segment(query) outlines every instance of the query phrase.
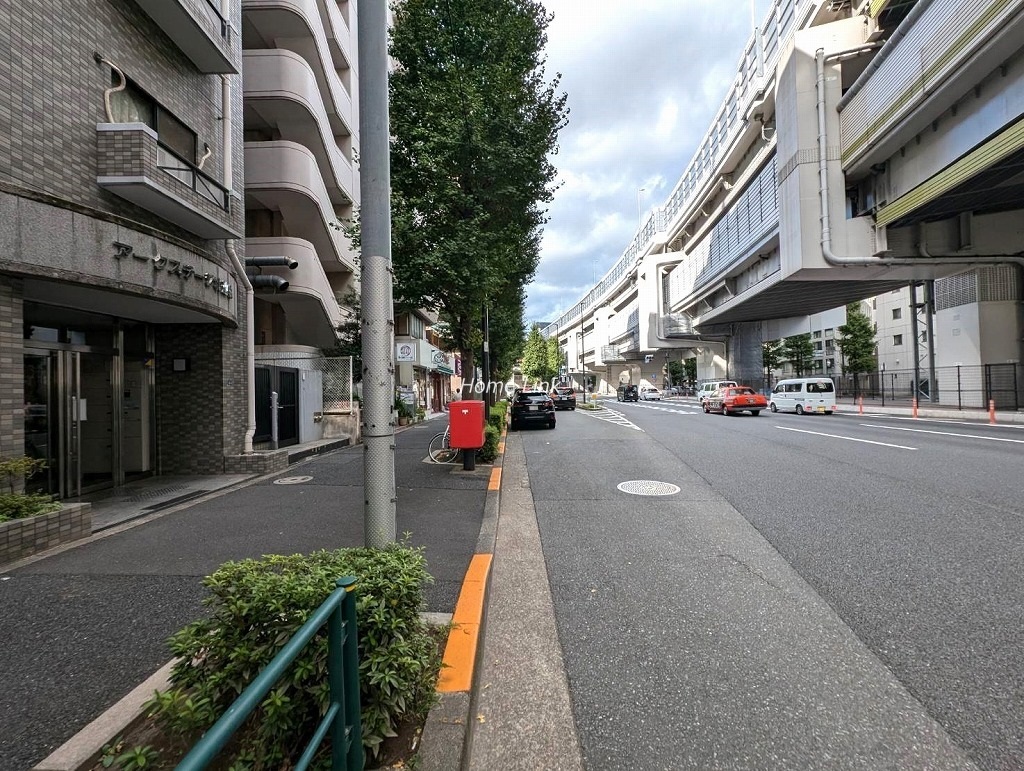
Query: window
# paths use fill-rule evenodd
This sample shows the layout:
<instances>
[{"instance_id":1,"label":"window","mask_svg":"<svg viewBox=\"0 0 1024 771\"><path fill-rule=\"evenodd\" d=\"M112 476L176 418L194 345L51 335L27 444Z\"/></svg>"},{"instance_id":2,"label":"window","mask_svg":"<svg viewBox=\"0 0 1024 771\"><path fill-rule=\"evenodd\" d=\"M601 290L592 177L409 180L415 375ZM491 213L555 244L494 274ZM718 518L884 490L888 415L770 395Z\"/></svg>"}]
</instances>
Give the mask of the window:
<instances>
[{"instance_id":1,"label":"window","mask_svg":"<svg viewBox=\"0 0 1024 771\"><path fill-rule=\"evenodd\" d=\"M898 334L893 336L893 346L901 346L903 342L903 334Z\"/></svg>"},{"instance_id":2,"label":"window","mask_svg":"<svg viewBox=\"0 0 1024 771\"><path fill-rule=\"evenodd\" d=\"M821 337L821 332L819 329L818 331L814 331L812 336L815 340Z\"/></svg>"},{"instance_id":3,"label":"window","mask_svg":"<svg viewBox=\"0 0 1024 771\"><path fill-rule=\"evenodd\" d=\"M892 319L897 320L901 319L902 313L902 308L897 307L892 309Z\"/></svg>"},{"instance_id":4,"label":"window","mask_svg":"<svg viewBox=\"0 0 1024 771\"><path fill-rule=\"evenodd\" d=\"M159 141L181 158L191 164L196 164L198 143L196 133L163 107L131 80L126 79L125 89L111 94L111 110L116 123L143 123L156 131ZM112 85L117 86L121 79L112 71Z\"/></svg>"}]
</instances>

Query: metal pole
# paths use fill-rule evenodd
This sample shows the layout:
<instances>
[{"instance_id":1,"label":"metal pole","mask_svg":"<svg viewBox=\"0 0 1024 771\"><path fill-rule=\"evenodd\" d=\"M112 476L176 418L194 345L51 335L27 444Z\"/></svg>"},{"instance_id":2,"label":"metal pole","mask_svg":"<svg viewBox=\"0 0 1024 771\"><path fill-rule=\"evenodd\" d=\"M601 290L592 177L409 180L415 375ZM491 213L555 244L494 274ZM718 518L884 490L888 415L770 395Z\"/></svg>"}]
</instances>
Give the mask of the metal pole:
<instances>
[{"instance_id":1,"label":"metal pole","mask_svg":"<svg viewBox=\"0 0 1024 771\"><path fill-rule=\"evenodd\" d=\"M925 302L927 313L926 317L927 343L929 363L929 395L931 403L937 403L939 398L934 343L934 316L935 312L934 289L935 284L934 280L930 279L925 282L926 292Z\"/></svg>"},{"instance_id":2,"label":"metal pole","mask_svg":"<svg viewBox=\"0 0 1024 771\"><path fill-rule=\"evenodd\" d=\"M489 340L489 312L486 303L483 308L482 319L482 328L483 336L482 357L483 379L485 387L483 396L485 404L485 415L487 407L491 405L490 385L490 363Z\"/></svg>"},{"instance_id":3,"label":"metal pole","mask_svg":"<svg viewBox=\"0 0 1024 771\"><path fill-rule=\"evenodd\" d=\"M364 542L370 548L382 548L396 541L396 496L393 407L394 391L394 331L392 281L387 48L387 3L370 1L359 7L358 41L361 152L360 167L362 268L361 281L363 389L364 494Z\"/></svg>"},{"instance_id":4,"label":"metal pole","mask_svg":"<svg viewBox=\"0 0 1024 771\"><path fill-rule=\"evenodd\" d=\"M910 294L911 326L911 335L913 339L911 347L911 354L913 358L913 387L912 391L914 399L919 399L920 395L920 361L919 348L920 344L918 318L918 313L920 309L917 300L917 281L911 281L909 286Z\"/></svg>"},{"instance_id":5,"label":"metal pole","mask_svg":"<svg viewBox=\"0 0 1024 771\"><path fill-rule=\"evenodd\" d=\"M279 433L278 413L279 405L279 397L278 392L272 391L270 395L271 401L271 445L272 449L278 449Z\"/></svg>"}]
</instances>

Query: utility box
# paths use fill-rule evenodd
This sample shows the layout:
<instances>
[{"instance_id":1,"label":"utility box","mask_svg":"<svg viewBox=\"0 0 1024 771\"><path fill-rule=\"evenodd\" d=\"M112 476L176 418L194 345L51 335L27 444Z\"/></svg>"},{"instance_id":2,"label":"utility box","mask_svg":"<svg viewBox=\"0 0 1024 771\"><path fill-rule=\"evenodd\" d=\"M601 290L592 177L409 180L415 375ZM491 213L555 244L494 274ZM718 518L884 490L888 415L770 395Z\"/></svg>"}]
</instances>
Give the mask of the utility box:
<instances>
[{"instance_id":1,"label":"utility box","mask_svg":"<svg viewBox=\"0 0 1024 771\"><path fill-rule=\"evenodd\" d=\"M450 437L450 444L453 448L464 449L477 449L483 447L484 443L485 411L485 402L474 400L453 401L449 405Z\"/></svg>"}]
</instances>

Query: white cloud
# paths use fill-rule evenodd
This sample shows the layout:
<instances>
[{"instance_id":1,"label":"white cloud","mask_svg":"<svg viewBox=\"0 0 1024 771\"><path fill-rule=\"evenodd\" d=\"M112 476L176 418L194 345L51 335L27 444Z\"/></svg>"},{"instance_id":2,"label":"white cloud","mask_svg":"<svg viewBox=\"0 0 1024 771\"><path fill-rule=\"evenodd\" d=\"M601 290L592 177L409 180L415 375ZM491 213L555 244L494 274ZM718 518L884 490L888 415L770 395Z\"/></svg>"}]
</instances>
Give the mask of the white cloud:
<instances>
[{"instance_id":1,"label":"white cloud","mask_svg":"<svg viewBox=\"0 0 1024 771\"><path fill-rule=\"evenodd\" d=\"M554 16L548 30L546 75L562 74L561 87L568 95L569 123L559 137L560 150L553 158L561 186L548 208L549 221L543 233L541 261L534 282L528 287L527 320L551 320L570 307L614 264L634 236L641 214L664 202L689 162L736 75L738 62L752 30L750 4L747 0L638 0L624 5L620 0L543 0ZM756 0L757 19L762 19L770 0Z\"/></svg>"}]
</instances>

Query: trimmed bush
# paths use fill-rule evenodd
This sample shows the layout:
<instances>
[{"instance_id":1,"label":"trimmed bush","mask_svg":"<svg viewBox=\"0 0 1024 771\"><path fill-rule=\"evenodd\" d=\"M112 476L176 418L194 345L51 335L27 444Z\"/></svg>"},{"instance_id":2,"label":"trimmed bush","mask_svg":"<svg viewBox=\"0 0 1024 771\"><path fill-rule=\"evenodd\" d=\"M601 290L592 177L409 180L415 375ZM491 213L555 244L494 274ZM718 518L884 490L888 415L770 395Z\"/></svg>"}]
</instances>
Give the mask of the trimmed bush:
<instances>
[{"instance_id":1,"label":"trimmed bush","mask_svg":"<svg viewBox=\"0 0 1024 771\"><path fill-rule=\"evenodd\" d=\"M504 427L506 423L506 418L508 407L508 403L504 401L500 401L489 408L488 419L488 423L496 428L500 432Z\"/></svg>"},{"instance_id":2,"label":"trimmed bush","mask_svg":"<svg viewBox=\"0 0 1024 771\"><path fill-rule=\"evenodd\" d=\"M7 489L6 493L0 492L0 522L31 517L56 511L61 508L61 504L48 494L30 494L19 491L19 487L26 480L46 467L45 461L24 456L4 458L0 456L0 478Z\"/></svg>"},{"instance_id":3,"label":"trimmed bush","mask_svg":"<svg viewBox=\"0 0 1024 771\"><path fill-rule=\"evenodd\" d=\"M493 425L489 424L485 427L485 437L484 446L477 450L477 460L484 463L491 463L496 459L500 437L500 430L495 428Z\"/></svg>"},{"instance_id":4,"label":"trimmed bush","mask_svg":"<svg viewBox=\"0 0 1024 771\"><path fill-rule=\"evenodd\" d=\"M436 698L435 689L441 653L418 614L423 605L423 588L430 580L422 550L399 544L385 549L344 549L289 556L276 555L227 563L202 581L211 594L204 601L211 616L190 624L169 639L170 650L179 659L172 671L170 688L149 701L150 713L167 732L192 742L209 728L337 586L336 579L350 574L357 577L356 593L363 744L370 756L375 758L385 737L394 736L400 722L425 717ZM321 629L247 722L232 745L237 768L291 768L328 706L326 627ZM316 766L329 768L329 741L323 742Z\"/></svg>"}]
</instances>

